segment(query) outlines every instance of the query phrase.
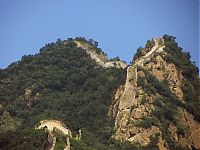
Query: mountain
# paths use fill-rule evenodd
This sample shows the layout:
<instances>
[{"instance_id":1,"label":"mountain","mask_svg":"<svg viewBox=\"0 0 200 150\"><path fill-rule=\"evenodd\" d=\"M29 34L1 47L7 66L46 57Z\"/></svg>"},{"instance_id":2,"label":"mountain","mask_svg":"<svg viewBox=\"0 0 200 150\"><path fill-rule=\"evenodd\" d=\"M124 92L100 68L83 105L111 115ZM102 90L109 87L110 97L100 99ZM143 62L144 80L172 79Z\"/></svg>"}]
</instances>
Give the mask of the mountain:
<instances>
[{"instance_id":1,"label":"mountain","mask_svg":"<svg viewBox=\"0 0 200 150\"><path fill-rule=\"evenodd\" d=\"M117 140L124 141L129 141L140 147L144 147L150 145L157 145L161 149L200 149L200 123L199 125L200 117L200 113L198 109L200 108L200 99L199 95L200 91L200 84L198 76L198 70L190 61L190 57L189 53L184 52L178 47L174 37L164 35L162 38L152 40L147 42L145 48L139 48L133 59L132 64L127 69L127 74L126 83L118 88L116 92L111 106L109 110L109 115L115 117L115 127L116 131L113 137Z\"/></svg>"},{"instance_id":2,"label":"mountain","mask_svg":"<svg viewBox=\"0 0 200 150\"><path fill-rule=\"evenodd\" d=\"M6 68L0 70L0 145L0 149L4 150L39 149L62 149L87 150L91 149L104 150L161 149L159 150L174 149L200 149L200 94L200 81L198 75L198 69L190 60L190 54L182 50L175 41L175 36L164 35L162 38L148 40L144 48L140 47L129 65L122 61L118 57L111 59L98 47L98 42L91 39L87 40L81 37L73 39L62 40L58 39L55 43L50 43L41 48L39 53L34 55L23 56L21 60L13 63Z\"/></svg>"}]
</instances>

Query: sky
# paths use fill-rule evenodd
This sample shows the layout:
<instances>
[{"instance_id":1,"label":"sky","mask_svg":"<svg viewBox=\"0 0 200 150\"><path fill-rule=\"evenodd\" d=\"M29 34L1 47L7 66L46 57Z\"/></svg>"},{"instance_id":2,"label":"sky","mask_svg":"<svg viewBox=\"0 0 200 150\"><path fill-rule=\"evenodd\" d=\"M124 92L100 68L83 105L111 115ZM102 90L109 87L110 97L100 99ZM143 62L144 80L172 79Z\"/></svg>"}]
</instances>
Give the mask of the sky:
<instances>
[{"instance_id":1,"label":"sky","mask_svg":"<svg viewBox=\"0 0 200 150\"><path fill-rule=\"evenodd\" d=\"M111 58L117 56L129 63L133 57L134 54L139 46L144 46L147 40L167 34L175 36L178 43L185 51L189 51L192 56L192 60L199 64L199 57L200 53L199 44L199 13L199 0L0 0L0 68L5 68L12 62L20 60L23 55L34 54L38 53L40 48L44 46L46 43L55 42L59 37L63 40L68 38L81 36L89 39L93 39L99 43L99 47Z\"/></svg>"}]
</instances>

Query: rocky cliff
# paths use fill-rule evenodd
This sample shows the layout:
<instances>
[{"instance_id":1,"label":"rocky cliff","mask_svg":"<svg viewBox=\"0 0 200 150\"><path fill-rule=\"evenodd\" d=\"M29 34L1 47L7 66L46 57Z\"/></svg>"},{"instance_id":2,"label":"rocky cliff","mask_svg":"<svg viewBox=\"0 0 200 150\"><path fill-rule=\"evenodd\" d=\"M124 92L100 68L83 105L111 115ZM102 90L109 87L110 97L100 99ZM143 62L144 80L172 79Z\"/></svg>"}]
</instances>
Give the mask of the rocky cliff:
<instances>
[{"instance_id":1,"label":"rocky cliff","mask_svg":"<svg viewBox=\"0 0 200 150\"><path fill-rule=\"evenodd\" d=\"M200 124L191 112L185 105L186 102L183 90L187 79L184 76L181 70L173 63L168 62L166 58L172 54L167 49L166 44L167 40L163 38L153 39L147 43L145 48L140 49L134 58L132 64L127 69L127 74L126 83L118 88L115 93L112 104L109 110L109 116L115 117L115 133L113 136L114 139L122 141L129 141L135 144L139 147L145 147L154 142L158 148L163 150L168 149L200 149L200 144L199 140L200 134Z\"/></svg>"}]
</instances>

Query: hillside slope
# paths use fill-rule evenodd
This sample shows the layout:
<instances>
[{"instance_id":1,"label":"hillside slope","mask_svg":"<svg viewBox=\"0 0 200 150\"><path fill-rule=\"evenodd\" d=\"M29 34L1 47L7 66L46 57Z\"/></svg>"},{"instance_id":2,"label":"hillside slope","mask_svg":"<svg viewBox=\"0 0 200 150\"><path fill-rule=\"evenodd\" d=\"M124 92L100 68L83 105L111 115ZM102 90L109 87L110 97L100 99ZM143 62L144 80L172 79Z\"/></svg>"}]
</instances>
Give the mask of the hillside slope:
<instances>
[{"instance_id":1,"label":"hillside slope","mask_svg":"<svg viewBox=\"0 0 200 150\"><path fill-rule=\"evenodd\" d=\"M200 149L200 110L200 83L198 75L198 68L191 62L189 53L183 51L178 45L172 36L164 35L163 37L151 40L147 42L144 48L139 48L130 65L128 65L117 58L109 60L105 53L99 48L96 41L83 38L79 38L63 40L59 40L55 43L50 43L41 48L39 53L34 55L23 56L21 60L13 63L7 68L0 71L0 149L4 150L39 149L49 148L60 149L64 149L67 145L66 141L70 142L70 148L73 150L129 150L138 149L142 150L155 149L165 150L172 149ZM41 120L47 120L51 125L46 126L49 131L45 130L35 130L35 128ZM72 132L72 136L68 139L61 133L60 129ZM77 140L76 136L81 129L81 139Z\"/></svg>"},{"instance_id":2,"label":"hillside slope","mask_svg":"<svg viewBox=\"0 0 200 150\"><path fill-rule=\"evenodd\" d=\"M109 61L104 53L93 43L81 38L63 40L59 40L55 43L51 43L40 49L40 53L33 55L23 56L21 60L12 64L7 68L3 70L0 70L0 100L1 108L0 141L1 149L43 149L46 139L47 133L39 130L33 132L35 125L42 120L58 120L64 122L74 134L78 133L79 129L83 130L83 142L78 144L74 143L74 147L76 146L89 148L90 147L101 149L104 140L112 134L112 119L107 116L107 112L110 105L113 93L118 86L124 82L126 71L118 66L113 65L105 68L94 60L88 53L89 50L96 55L103 62ZM84 46L90 47L87 52L84 47L79 47L75 41L82 42ZM84 137L87 141L94 136L93 142L87 143L84 142ZM18 133L18 137L14 136Z\"/></svg>"}]
</instances>

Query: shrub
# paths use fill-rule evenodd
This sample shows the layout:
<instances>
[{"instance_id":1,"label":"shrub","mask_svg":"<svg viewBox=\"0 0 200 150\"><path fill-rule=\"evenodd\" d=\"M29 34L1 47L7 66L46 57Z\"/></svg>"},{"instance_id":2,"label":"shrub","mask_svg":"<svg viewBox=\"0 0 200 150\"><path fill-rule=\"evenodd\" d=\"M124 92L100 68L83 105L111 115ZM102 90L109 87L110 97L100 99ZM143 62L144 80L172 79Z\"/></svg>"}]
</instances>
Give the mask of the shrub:
<instances>
[{"instance_id":1,"label":"shrub","mask_svg":"<svg viewBox=\"0 0 200 150\"><path fill-rule=\"evenodd\" d=\"M137 85L140 86L144 87L145 85L145 77L138 77L137 81Z\"/></svg>"},{"instance_id":2,"label":"shrub","mask_svg":"<svg viewBox=\"0 0 200 150\"><path fill-rule=\"evenodd\" d=\"M149 39L146 43L145 48L150 49L154 46L154 41L152 40L150 41Z\"/></svg>"},{"instance_id":3,"label":"shrub","mask_svg":"<svg viewBox=\"0 0 200 150\"><path fill-rule=\"evenodd\" d=\"M110 61L120 61L120 59L117 55L117 57L111 58Z\"/></svg>"},{"instance_id":4,"label":"shrub","mask_svg":"<svg viewBox=\"0 0 200 150\"><path fill-rule=\"evenodd\" d=\"M135 125L139 127L147 128L152 126L155 125L153 126L158 126L159 121L158 118L154 117L146 117L144 118L140 121L136 122L136 124Z\"/></svg>"}]
</instances>

